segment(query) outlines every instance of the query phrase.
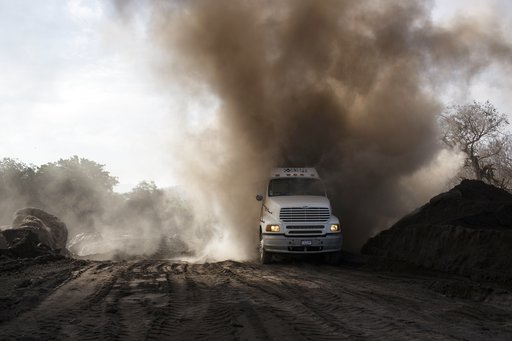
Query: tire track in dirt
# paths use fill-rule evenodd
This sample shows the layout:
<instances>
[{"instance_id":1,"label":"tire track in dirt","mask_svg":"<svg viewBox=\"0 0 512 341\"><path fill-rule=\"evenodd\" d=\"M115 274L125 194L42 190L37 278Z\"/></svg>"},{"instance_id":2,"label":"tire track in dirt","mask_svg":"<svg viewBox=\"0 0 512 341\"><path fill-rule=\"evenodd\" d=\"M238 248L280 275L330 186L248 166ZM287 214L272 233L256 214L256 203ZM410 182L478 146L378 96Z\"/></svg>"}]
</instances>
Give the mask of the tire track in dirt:
<instances>
[{"instance_id":1,"label":"tire track in dirt","mask_svg":"<svg viewBox=\"0 0 512 341\"><path fill-rule=\"evenodd\" d=\"M151 340L155 340L167 337L176 337L185 329L193 329L195 315L199 318L207 302L196 302L198 295L197 288L192 285L186 277L186 273L189 265L184 263L179 263L161 267L165 271L165 289L167 294L165 298L165 304L159 309L146 334L146 339Z\"/></svg>"},{"instance_id":2,"label":"tire track in dirt","mask_svg":"<svg viewBox=\"0 0 512 341\"><path fill-rule=\"evenodd\" d=\"M77 277L87 266L87 262L76 260L72 260L61 257L51 256L53 257L40 257L36 259L22 260L24 259L10 260L4 258L0 265L0 325L32 309L41 303L47 297L61 286L70 280Z\"/></svg>"},{"instance_id":3,"label":"tire track in dirt","mask_svg":"<svg viewBox=\"0 0 512 341\"><path fill-rule=\"evenodd\" d=\"M446 322L444 312L448 308L456 308L461 304L466 308L474 307L475 302L451 302L444 297L425 289L419 284L423 279L416 279L416 283L410 280L404 280L397 276L384 276L385 281L375 279L381 275L356 271L352 269L343 269L326 266L300 266L278 265L261 268L257 265L248 265L241 267L235 264L226 263L226 266L248 286L271 295L285 306L287 301L293 301L296 307L300 304L313 315L317 315L328 325L339 328L334 332L339 333L339 338L345 338L347 333L351 337L375 338L385 336L392 339L425 339L476 338L485 339L490 336L485 326L478 326L466 318L456 321ZM503 332L495 333L494 337L506 339L512 335L509 327L501 324L500 317L506 316L497 307L492 307L493 322ZM297 308L295 314L300 315L303 310ZM258 273L259 279L255 279L252 273Z\"/></svg>"},{"instance_id":4,"label":"tire track in dirt","mask_svg":"<svg viewBox=\"0 0 512 341\"><path fill-rule=\"evenodd\" d=\"M88 309L101 300L108 292L112 286L116 276L112 273L111 268L106 268L99 264L94 264L83 270L76 278L70 280L61 286L39 305L33 309L23 314L17 318L1 326L6 338L34 338L38 339L65 338L75 338L80 328L80 323L83 316L84 309Z\"/></svg>"},{"instance_id":5,"label":"tire track in dirt","mask_svg":"<svg viewBox=\"0 0 512 341\"><path fill-rule=\"evenodd\" d=\"M147 335L147 339L158 339L171 336L176 339L211 339L213 334L217 338L231 338L230 333L225 333L226 327L230 325L232 318L231 311L225 289L209 280L205 282L203 278L205 274L195 269L203 267L200 265L176 264L178 265L163 266L162 269L168 271L166 275L168 290L167 303L153 323Z\"/></svg>"},{"instance_id":6,"label":"tire track in dirt","mask_svg":"<svg viewBox=\"0 0 512 341\"><path fill-rule=\"evenodd\" d=\"M111 294L106 300L107 302L106 311L112 318L116 318L117 330L114 334L123 339L144 339L146 332L154 318L153 314L155 306L159 305L165 298L164 284L161 279L165 280L165 276L159 273L157 269L160 263L147 261L133 263L130 267L119 279ZM107 334L106 329L105 336L111 336Z\"/></svg>"},{"instance_id":7,"label":"tire track in dirt","mask_svg":"<svg viewBox=\"0 0 512 341\"><path fill-rule=\"evenodd\" d=\"M291 296L284 290L270 282L263 282L265 278L242 274L235 270L238 267L235 262L227 265L222 272L229 272L230 276L240 282L240 286L244 296L251 300L253 309L256 314L261 315L258 320L264 321L263 326L271 338L276 339L337 340L348 337L347 333L336 325L332 323L333 317L326 319L318 314L310 307L297 301L295 297ZM278 321L278 325L273 324L267 325L269 321ZM236 267L231 267L234 263Z\"/></svg>"},{"instance_id":8,"label":"tire track in dirt","mask_svg":"<svg viewBox=\"0 0 512 341\"><path fill-rule=\"evenodd\" d=\"M271 339L265 328L266 326L260 318L260 316L254 309L254 303L246 294L238 281L232 278L229 271L226 271L221 265L214 263L207 263L201 265L193 266L192 271L197 275L196 279L201 287L207 287L214 293L210 308L205 318L206 323L203 331L197 334L200 338L211 339L214 334L216 339L253 340L267 340Z\"/></svg>"},{"instance_id":9,"label":"tire track in dirt","mask_svg":"<svg viewBox=\"0 0 512 341\"><path fill-rule=\"evenodd\" d=\"M340 290L343 284L333 285L331 280L320 280L314 272L306 271L306 277L303 273L298 280L290 280L283 283L283 287L297 300L308 307L324 319L331 320L343 330L349 331L351 335L355 335L366 338L384 335L392 339L403 340L418 338L421 333L417 333L411 330L411 321L396 319L393 313L393 307L398 306L408 307L415 304L406 298L393 298L394 302L386 305L387 309L383 309L375 304L371 290L365 293L346 290ZM313 289L315 294L307 295L308 289ZM362 306L357 303L363 301L367 303ZM304 289L304 282L310 284ZM314 283L314 289L310 285ZM333 320L333 316L338 316Z\"/></svg>"},{"instance_id":10,"label":"tire track in dirt","mask_svg":"<svg viewBox=\"0 0 512 341\"><path fill-rule=\"evenodd\" d=\"M261 265L253 263L226 262L198 264L161 260L138 260L140 261L87 263L61 283L46 299L29 311L0 325L0 339L27 338L43 339L120 340L160 340L164 339L185 340L327 340L387 338L395 340L478 339L512 340L512 307L501 303L512 301L512 295L506 290L481 302L444 296L430 287L433 281L438 284L444 279L412 274L394 274L307 263ZM461 286L465 283L452 277L449 281ZM19 265L10 262L7 267Z\"/></svg>"}]
</instances>

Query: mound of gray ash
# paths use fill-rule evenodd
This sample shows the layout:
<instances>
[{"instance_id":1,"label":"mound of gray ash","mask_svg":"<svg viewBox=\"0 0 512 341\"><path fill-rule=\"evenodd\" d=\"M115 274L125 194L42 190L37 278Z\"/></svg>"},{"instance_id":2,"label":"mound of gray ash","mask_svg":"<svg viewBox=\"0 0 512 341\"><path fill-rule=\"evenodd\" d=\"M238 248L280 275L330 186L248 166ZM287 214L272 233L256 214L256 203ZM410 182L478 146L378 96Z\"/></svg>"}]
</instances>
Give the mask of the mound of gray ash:
<instances>
[{"instance_id":1,"label":"mound of gray ash","mask_svg":"<svg viewBox=\"0 0 512 341\"><path fill-rule=\"evenodd\" d=\"M362 253L384 261L399 261L437 270L460 274L476 279L512 281L512 195L506 191L476 180L465 180L452 189L431 199L427 204L401 219L389 229L370 239L362 248Z\"/></svg>"},{"instance_id":2,"label":"mound of gray ash","mask_svg":"<svg viewBox=\"0 0 512 341\"><path fill-rule=\"evenodd\" d=\"M0 236L0 251L2 255L26 258L49 254L47 253L67 255L66 245L68 234L67 226L58 218L42 210L35 208L25 208L16 212L15 217L11 226L3 227Z\"/></svg>"}]
</instances>

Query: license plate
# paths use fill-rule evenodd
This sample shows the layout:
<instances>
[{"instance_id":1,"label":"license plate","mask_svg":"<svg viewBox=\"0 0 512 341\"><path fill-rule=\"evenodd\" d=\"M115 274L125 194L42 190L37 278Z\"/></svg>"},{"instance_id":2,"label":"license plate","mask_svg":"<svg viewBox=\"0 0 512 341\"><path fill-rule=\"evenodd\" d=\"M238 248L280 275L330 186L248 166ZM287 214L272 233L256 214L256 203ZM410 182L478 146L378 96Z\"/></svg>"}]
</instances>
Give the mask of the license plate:
<instances>
[{"instance_id":1,"label":"license plate","mask_svg":"<svg viewBox=\"0 0 512 341\"><path fill-rule=\"evenodd\" d=\"M312 245L312 241L310 240L302 240L301 243L301 245L306 246L308 246Z\"/></svg>"}]
</instances>

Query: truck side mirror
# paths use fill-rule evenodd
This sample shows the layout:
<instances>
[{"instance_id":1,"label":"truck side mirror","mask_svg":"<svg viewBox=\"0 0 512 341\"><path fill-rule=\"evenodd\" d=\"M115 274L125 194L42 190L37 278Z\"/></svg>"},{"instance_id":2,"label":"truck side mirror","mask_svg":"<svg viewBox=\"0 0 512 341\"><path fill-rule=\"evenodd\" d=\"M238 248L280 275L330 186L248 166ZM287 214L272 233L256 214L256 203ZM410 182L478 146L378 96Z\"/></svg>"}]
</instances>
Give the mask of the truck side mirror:
<instances>
[{"instance_id":1,"label":"truck side mirror","mask_svg":"<svg viewBox=\"0 0 512 341\"><path fill-rule=\"evenodd\" d=\"M263 200L263 196L259 194L257 195L256 196L256 200L258 201L262 201Z\"/></svg>"}]
</instances>

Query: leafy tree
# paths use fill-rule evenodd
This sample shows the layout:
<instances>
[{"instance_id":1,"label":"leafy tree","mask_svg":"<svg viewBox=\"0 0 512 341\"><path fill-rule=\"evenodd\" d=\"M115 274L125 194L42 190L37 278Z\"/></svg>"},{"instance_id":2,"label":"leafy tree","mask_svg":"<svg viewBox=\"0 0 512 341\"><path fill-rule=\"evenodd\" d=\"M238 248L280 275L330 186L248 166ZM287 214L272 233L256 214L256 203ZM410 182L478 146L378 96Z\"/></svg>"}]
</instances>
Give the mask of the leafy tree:
<instances>
[{"instance_id":1,"label":"leafy tree","mask_svg":"<svg viewBox=\"0 0 512 341\"><path fill-rule=\"evenodd\" d=\"M60 159L59 161L42 165L38 170L38 175L42 177L48 176L58 178L64 181L70 182L70 185L80 183L94 183L96 187L100 188L107 192L112 192L114 186L118 184L117 178L110 175L108 171L104 170L105 166L84 158L80 158L76 155L68 159Z\"/></svg>"},{"instance_id":2,"label":"leafy tree","mask_svg":"<svg viewBox=\"0 0 512 341\"><path fill-rule=\"evenodd\" d=\"M34 186L35 178L35 167L27 165L17 160L9 158L3 158L0 162L0 224L9 224L15 211L20 208L30 205L35 205L38 201L38 193Z\"/></svg>"},{"instance_id":3,"label":"leafy tree","mask_svg":"<svg viewBox=\"0 0 512 341\"><path fill-rule=\"evenodd\" d=\"M505 114L499 112L489 101L482 103L476 101L471 104L454 106L448 109L446 113L441 116L441 125L444 133L443 140L448 146L460 149L466 156L464 171L467 177L485 181L503 188L510 188L512 177L512 142L511 135L507 133L505 129L509 123Z\"/></svg>"},{"instance_id":4,"label":"leafy tree","mask_svg":"<svg viewBox=\"0 0 512 341\"><path fill-rule=\"evenodd\" d=\"M35 168L27 165L17 160L9 158L0 159L0 190L5 192L8 196L8 191L13 191L19 194L30 195L32 191L35 174Z\"/></svg>"},{"instance_id":5,"label":"leafy tree","mask_svg":"<svg viewBox=\"0 0 512 341\"><path fill-rule=\"evenodd\" d=\"M95 224L102 218L104 213L109 207L113 196L113 188L117 183L117 178L110 175L108 171L104 170L104 165L85 159L74 156L68 159L61 159L56 162L46 164L39 167L36 176L36 187L39 192L42 207L62 218L71 228L75 227L85 231L94 229Z\"/></svg>"},{"instance_id":6,"label":"leafy tree","mask_svg":"<svg viewBox=\"0 0 512 341\"><path fill-rule=\"evenodd\" d=\"M130 192L126 194L127 201L126 204L126 208L141 215L147 215L157 220L159 213L159 209L164 198L164 191L158 188L153 181L142 181Z\"/></svg>"}]
</instances>

